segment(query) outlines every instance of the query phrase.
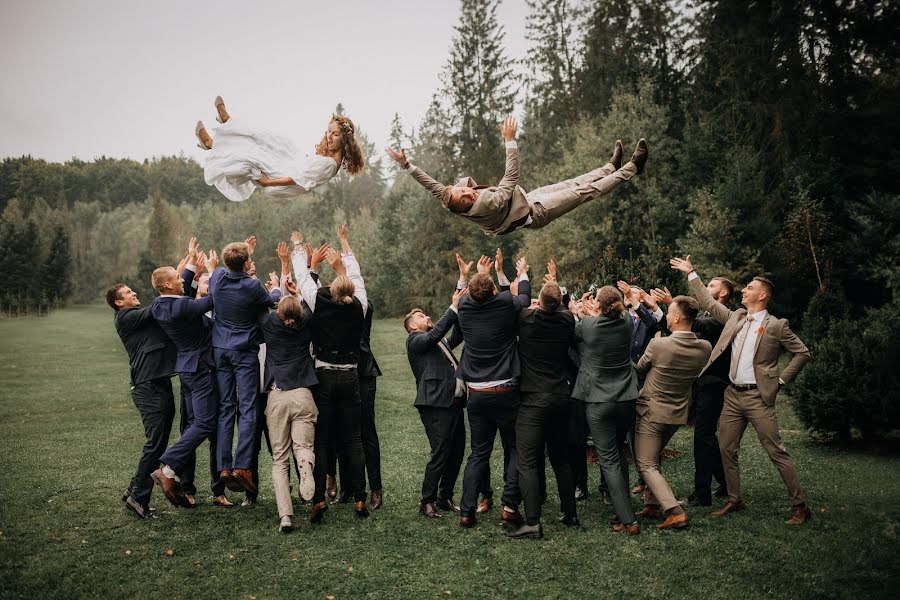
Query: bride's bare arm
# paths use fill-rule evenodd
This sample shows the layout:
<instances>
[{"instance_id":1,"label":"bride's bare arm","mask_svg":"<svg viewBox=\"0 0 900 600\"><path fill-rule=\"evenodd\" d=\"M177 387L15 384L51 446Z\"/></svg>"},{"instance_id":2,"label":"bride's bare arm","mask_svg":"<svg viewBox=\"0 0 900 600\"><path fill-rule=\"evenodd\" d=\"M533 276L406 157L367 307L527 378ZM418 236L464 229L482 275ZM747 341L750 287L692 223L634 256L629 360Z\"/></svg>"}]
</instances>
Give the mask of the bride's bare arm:
<instances>
[{"instance_id":1,"label":"bride's bare arm","mask_svg":"<svg viewBox=\"0 0 900 600\"><path fill-rule=\"evenodd\" d=\"M262 174L260 178L256 181L260 185L264 187L279 186L286 186L295 185L295 181L291 177L274 178L276 179L271 178L264 174Z\"/></svg>"}]
</instances>

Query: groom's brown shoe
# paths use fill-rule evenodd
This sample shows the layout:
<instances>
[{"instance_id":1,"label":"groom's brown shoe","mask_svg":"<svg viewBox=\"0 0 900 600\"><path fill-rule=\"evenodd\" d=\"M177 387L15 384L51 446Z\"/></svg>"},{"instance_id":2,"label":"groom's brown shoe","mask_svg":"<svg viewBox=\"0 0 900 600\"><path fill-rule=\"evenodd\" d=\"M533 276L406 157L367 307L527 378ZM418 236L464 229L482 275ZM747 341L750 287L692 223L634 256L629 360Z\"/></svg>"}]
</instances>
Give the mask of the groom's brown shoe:
<instances>
[{"instance_id":1,"label":"groom's brown shoe","mask_svg":"<svg viewBox=\"0 0 900 600\"><path fill-rule=\"evenodd\" d=\"M637 174L643 174L649 154L649 150L648 145L645 139L641 138L639 141L631 158L631 162L635 164L637 168Z\"/></svg>"},{"instance_id":2,"label":"groom's brown shoe","mask_svg":"<svg viewBox=\"0 0 900 600\"><path fill-rule=\"evenodd\" d=\"M812 514L810 508L804 503L794 507L790 518L784 524L794 526L803 524L810 520Z\"/></svg>"},{"instance_id":3,"label":"groom's brown shoe","mask_svg":"<svg viewBox=\"0 0 900 600\"><path fill-rule=\"evenodd\" d=\"M745 510L747 507L746 503L742 500L735 502L729 500L723 508L718 511L713 512L711 515L719 517L724 517L731 513Z\"/></svg>"},{"instance_id":4,"label":"groom's brown shoe","mask_svg":"<svg viewBox=\"0 0 900 600\"><path fill-rule=\"evenodd\" d=\"M252 495L258 494L258 488L253 482L253 476L252 471L245 469L234 469L232 472L232 476L242 487L242 489L248 492Z\"/></svg>"},{"instance_id":5,"label":"groom's brown shoe","mask_svg":"<svg viewBox=\"0 0 900 600\"><path fill-rule=\"evenodd\" d=\"M624 155L624 148L623 144L621 140L616 140L613 153L609 161L614 167L616 171L621 168Z\"/></svg>"},{"instance_id":6,"label":"groom's brown shoe","mask_svg":"<svg viewBox=\"0 0 900 600\"><path fill-rule=\"evenodd\" d=\"M175 479L167 477L160 467L150 475L155 483L159 485L165 496L173 506L178 507L185 506L187 502L180 485Z\"/></svg>"}]
</instances>

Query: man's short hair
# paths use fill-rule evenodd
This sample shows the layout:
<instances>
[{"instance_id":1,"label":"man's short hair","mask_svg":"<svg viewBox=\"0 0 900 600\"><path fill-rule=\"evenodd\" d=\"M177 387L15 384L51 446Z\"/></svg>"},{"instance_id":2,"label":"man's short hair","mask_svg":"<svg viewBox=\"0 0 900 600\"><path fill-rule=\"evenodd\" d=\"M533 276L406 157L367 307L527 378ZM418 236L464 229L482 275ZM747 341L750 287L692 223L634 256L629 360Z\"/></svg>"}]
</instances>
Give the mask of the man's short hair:
<instances>
[{"instance_id":1,"label":"man's short hair","mask_svg":"<svg viewBox=\"0 0 900 600\"><path fill-rule=\"evenodd\" d=\"M151 276L151 284L154 289L161 293L164 291L164 284L169 281L170 277L168 277L170 271L175 271L170 265L165 267L161 267L154 270Z\"/></svg>"},{"instance_id":2,"label":"man's short hair","mask_svg":"<svg viewBox=\"0 0 900 600\"><path fill-rule=\"evenodd\" d=\"M115 304L116 300L120 300L120 292L123 288L128 287L123 283L116 283L107 290L106 295L106 300L109 306L116 311L121 309Z\"/></svg>"},{"instance_id":3,"label":"man's short hair","mask_svg":"<svg viewBox=\"0 0 900 600\"><path fill-rule=\"evenodd\" d=\"M714 277L711 281L719 281L724 289L726 290L728 295L727 298L729 300L734 297L735 288L735 284L729 278L718 276L720 277Z\"/></svg>"},{"instance_id":4,"label":"man's short hair","mask_svg":"<svg viewBox=\"0 0 900 600\"><path fill-rule=\"evenodd\" d=\"M249 247L247 243L243 242L234 242L229 244L223 249L222 258L226 266L229 270L239 272L243 271L246 263L250 259Z\"/></svg>"},{"instance_id":5,"label":"man's short hair","mask_svg":"<svg viewBox=\"0 0 900 600\"><path fill-rule=\"evenodd\" d=\"M415 315L419 313L425 314L423 310L419 308L414 308L408 312L404 319L404 326L407 332L411 332L410 323Z\"/></svg>"},{"instance_id":6,"label":"man's short hair","mask_svg":"<svg viewBox=\"0 0 900 600\"><path fill-rule=\"evenodd\" d=\"M753 281L757 281L762 284L764 289L768 296L768 299L772 299L774 292L775 287L773 282L765 277L758 276L753 278Z\"/></svg>"},{"instance_id":7,"label":"man's short hair","mask_svg":"<svg viewBox=\"0 0 900 600\"><path fill-rule=\"evenodd\" d=\"M468 284L469 294L475 302L481 302L490 297L495 288L493 280L489 274L479 273L471 277Z\"/></svg>"},{"instance_id":8,"label":"man's short hair","mask_svg":"<svg viewBox=\"0 0 900 600\"><path fill-rule=\"evenodd\" d=\"M547 312L553 312L558 311L562 303L562 293L558 284L554 282L551 282L544 284L539 293L539 300L541 309Z\"/></svg>"},{"instance_id":9,"label":"man's short hair","mask_svg":"<svg viewBox=\"0 0 900 600\"><path fill-rule=\"evenodd\" d=\"M673 297L672 306L677 306L679 313L688 323L693 324L699 312L699 304L697 300L691 296L681 295L674 298Z\"/></svg>"}]
</instances>

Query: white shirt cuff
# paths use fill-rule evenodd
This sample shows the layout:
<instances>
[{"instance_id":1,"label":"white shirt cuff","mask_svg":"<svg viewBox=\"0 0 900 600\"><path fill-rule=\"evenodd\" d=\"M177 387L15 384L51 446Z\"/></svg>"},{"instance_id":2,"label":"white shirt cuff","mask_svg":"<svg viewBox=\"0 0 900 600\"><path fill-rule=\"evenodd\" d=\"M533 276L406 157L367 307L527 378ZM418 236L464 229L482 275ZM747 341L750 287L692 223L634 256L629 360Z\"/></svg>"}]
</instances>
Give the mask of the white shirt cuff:
<instances>
[{"instance_id":1,"label":"white shirt cuff","mask_svg":"<svg viewBox=\"0 0 900 600\"><path fill-rule=\"evenodd\" d=\"M783 379L779 377L779 382L781 386L786 385Z\"/></svg>"},{"instance_id":2,"label":"white shirt cuff","mask_svg":"<svg viewBox=\"0 0 900 600\"><path fill-rule=\"evenodd\" d=\"M510 280L504 275L506 274L498 274L498 281L500 285L506 287L506 286L510 286Z\"/></svg>"},{"instance_id":3,"label":"white shirt cuff","mask_svg":"<svg viewBox=\"0 0 900 600\"><path fill-rule=\"evenodd\" d=\"M664 313L658 305L657 307L652 314L656 318L657 322L661 322L664 317Z\"/></svg>"},{"instance_id":4,"label":"white shirt cuff","mask_svg":"<svg viewBox=\"0 0 900 600\"><path fill-rule=\"evenodd\" d=\"M454 311L454 312L458 314L458 308L455 306L451 305L450 304L449 309Z\"/></svg>"},{"instance_id":5,"label":"white shirt cuff","mask_svg":"<svg viewBox=\"0 0 900 600\"><path fill-rule=\"evenodd\" d=\"M461 290L467 287L467 282L463 279L459 279L456 286L456 290Z\"/></svg>"},{"instance_id":6,"label":"white shirt cuff","mask_svg":"<svg viewBox=\"0 0 900 600\"><path fill-rule=\"evenodd\" d=\"M691 271L688 275L687 277L688 281L691 281L695 279L699 278L699 276L695 271Z\"/></svg>"},{"instance_id":7,"label":"white shirt cuff","mask_svg":"<svg viewBox=\"0 0 900 600\"><path fill-rule=\"evenodd\" d=\"M516 140L510 140L505 142L505 145L506 149L518 149Z\"/></svg>"},{"instance_id":8,"label":"white shirt cuff","mask_svg":"<svg viewBox=\"0 0 900 600\"><path fill-rule=\"evenodd\" d=\"M190 263L189 263L185 265L184 270L196 273L197 270L195 265Z\"/></svg>"},{"instance_id":9,"label":"white shirt cuff","mask_svg":"<svg viewBox=\"0 0 900 600\"><path fill-rule=\"evenodd\" d=\"M525 273L523 273L516 278L520 281L528 281L529 279L527 272Z\"/></svg>"}]
</instances>

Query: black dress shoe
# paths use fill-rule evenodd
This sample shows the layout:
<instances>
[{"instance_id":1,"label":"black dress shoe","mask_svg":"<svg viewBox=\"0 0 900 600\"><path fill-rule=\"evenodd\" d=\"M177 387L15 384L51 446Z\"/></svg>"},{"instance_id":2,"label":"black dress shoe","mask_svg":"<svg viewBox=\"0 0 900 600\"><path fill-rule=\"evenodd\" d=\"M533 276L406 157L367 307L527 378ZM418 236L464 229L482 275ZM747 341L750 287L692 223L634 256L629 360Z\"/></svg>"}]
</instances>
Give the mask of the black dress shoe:
<instances>
[{"instance_id":1,"label":"black dress shoe","mask_svg":"<svg viewBox=\"0 0 900 600\"><path fill-rule=\"evenodd\" d=\"M580 521L576 515L562 515L559 520L562 524L568 527L580 527Z\"/></svg>"},{"instance_id":2,"label":"black dress shoe","mask_svg":"<svg viewBox=\"0 0 900 600\"><path fill-rule=\"evenodd\" d=\"M420 513L428 518L433 519L441 518L442 514L438 511L434 503L427 502L429 503L420 503Z\"/></svg>"},{"instance_id":3,"label":"black dress shoe","mask_svg":"<svg viewBox=\"0 0 900 600\"><path fill-rule=\"evenodd\" d=\"M332 503L345 504L349 503L352 499L352 495L349 490L345 490L341 489L340 493Z\"/></svg>"},{"instance_id":4,"label":"black dress shoe","mask_svg":"<svg viewBox=\"0 0 900 600\"><path fill-rule=\"evenodd\" d=\"M448 512L460 512L460 507L456 504L452 498L447 498L443 499L438 499L434 506L439 510L442 510Z\"/></svg>"},{"instance_id":5,"label":"black dress shoe","mask_svg":"<svg viewBox=\"0 0 900 600\"><path fill-rule=\"evenodd\" d=\"M475 516L460 516L459 526L465 528L471 528L475 526L476 520Z\"/></svg>"},{"instance_id":6,"label":"black dress shoe","mask_svg":"<svg viewBox=\"0 0 900 600\"><path fill-rule=\"evenodd\" d=\"M507 536L514 539L539 539L543 537L542 524L532 525L523 524L523 525L514 530L507 533Z\"/></svg>"},{"instance_id":7,"label":"black dress shoe","mask_svg":"<svg viewBox=\"0 0 900 600\"><path fill-rule=\"evenodd\" d=\"M699 496L695 493L691 493L688 497L683 503L689 506L712 506L712 500L711 496Z\"/></svg>"},{"instance_id":8,"label":"black dress shoe","mask_svg":"<svg viewBox=\"0 0 900 600\"><path fill-rule=\"evenodd\" d=\"M370 506L372 510L378 510L383 504L383 490L379 489L380 490L372 490L370 496Z\"/></svg>"},{"instance_id":9,"label":"black dress shoe","mask_svg":"<svg viewBox=\"0 0 900 600\"><path fill-rule=\"evenodd\" d=\"M575 501L582 501L586 500L589 496L587 491L584 487L577 486L575 489Z\"/></svg>"}]
</instances>

